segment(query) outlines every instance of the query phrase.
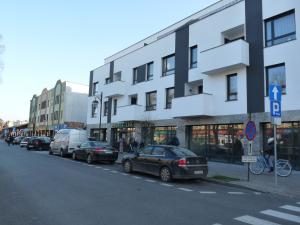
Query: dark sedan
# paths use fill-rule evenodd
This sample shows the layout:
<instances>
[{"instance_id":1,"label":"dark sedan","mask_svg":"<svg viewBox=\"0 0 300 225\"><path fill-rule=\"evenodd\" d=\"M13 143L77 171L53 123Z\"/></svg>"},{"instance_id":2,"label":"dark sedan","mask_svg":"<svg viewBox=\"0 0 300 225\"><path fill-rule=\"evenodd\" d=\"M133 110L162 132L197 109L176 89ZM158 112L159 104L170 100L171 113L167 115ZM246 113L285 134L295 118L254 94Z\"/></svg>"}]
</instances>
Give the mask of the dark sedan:
<instances>
[{"instance_id":1,"label":"dark sedan","mask_svg":"<svg viewBox=\"0 0 300 225\"><path fill-rule=\"evenodd\" d=\"M27 146L27 150L32 150L30 149L39 150L49 150L50 146L51 139L48 137L33 137L29 139Z\"/></svg>"},{"instance_id":2,"label":"dark sedan","mask_svg":"<svg viewBox=\"0 0 300 225\"><path fill-rule=\"evenodd\" d=\"M112 147L106 143L104 142L90 141L88 141L83 143L72 153L72 157L75 161L77 159L82 160L86 160L87 163L90 164L96 161L106 161L112 163L112 164L117 160L118 156L118 151L117 151Z\"/></svg>"},{"instance_id":3,"label":"dark sedan","mask_svg":"<svg viewBox=\"0 0 300 225\"><path fill-rule=\"evenodd\" d=\"M197 179L202 178L207 176L208 170L207 161L205 157L198 156L191 151L185 148L173 146L165 145L150 145L152 146L147 146L137 152L137 153L130 155L123 156L122 163L124 171L128 173L134 171L142 172L154 175L160 177L162 181L167 182L171 181L173 179Z\"/></svg>"}]
</instances>

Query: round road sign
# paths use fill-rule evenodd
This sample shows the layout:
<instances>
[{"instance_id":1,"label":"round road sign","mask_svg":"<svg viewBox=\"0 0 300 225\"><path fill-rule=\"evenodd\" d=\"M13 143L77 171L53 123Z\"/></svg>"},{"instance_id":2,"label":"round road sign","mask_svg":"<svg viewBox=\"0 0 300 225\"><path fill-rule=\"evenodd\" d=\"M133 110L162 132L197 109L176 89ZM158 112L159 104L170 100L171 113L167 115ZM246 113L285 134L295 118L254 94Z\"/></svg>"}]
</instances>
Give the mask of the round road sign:
<instances>
[{"instance_id":1,"label":"round road sign","mask_svg":"<svg viewBox=\"0 0 300 225\"><path fill-rule=\"evenodd\" d=\"M255 139L256 135L256 127L254 122L252 121L248 121L248 122L245 129L245 135L248 140L249 141L253 141Z\"/></svg>"}]
</instances>

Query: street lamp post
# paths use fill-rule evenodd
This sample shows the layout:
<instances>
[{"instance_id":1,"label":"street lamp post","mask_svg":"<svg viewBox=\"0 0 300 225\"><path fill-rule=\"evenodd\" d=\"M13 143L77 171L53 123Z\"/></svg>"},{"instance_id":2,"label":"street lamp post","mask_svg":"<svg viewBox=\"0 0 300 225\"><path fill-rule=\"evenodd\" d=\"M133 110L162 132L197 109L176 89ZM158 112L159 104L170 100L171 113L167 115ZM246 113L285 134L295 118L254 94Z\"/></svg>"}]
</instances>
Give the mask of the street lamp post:
<instances>
[{"instance_id":1,"label":"street lamp post","mask_svg":"<svg viewBox=\"0 0 300 225\"><path fill-rule=\"evenodd\" d=\"M102 107L103 93L101 92L100 96L94 95L95 98L97 98L100 102L100 106L99 121L99 133L98 138L100 142L101 133L100 135L101 129L101 125L102 111ZM92 103L96 103L98 101L95 99L94 102Z\"/></svg>"}]
</instances>

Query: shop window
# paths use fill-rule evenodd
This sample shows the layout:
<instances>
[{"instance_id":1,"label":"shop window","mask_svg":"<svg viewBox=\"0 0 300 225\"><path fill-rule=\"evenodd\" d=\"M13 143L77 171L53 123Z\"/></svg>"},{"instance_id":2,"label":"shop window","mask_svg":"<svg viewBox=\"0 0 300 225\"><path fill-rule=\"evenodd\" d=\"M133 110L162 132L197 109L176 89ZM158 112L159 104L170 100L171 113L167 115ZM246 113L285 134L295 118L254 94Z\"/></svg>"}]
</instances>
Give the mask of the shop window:
<instances>
[{"instance_id":1,"label":"shop window","mask_svg":"<svg viewBox=\"0 0 300 225\"><path fill-rule=\"evenodd\" d=\"M169 126L167 127L155 127L154 131L153 140L154 140L154 144L168 144L171 139L176 136L176 127L174 126Z\"/></svg>"}]
</instances>

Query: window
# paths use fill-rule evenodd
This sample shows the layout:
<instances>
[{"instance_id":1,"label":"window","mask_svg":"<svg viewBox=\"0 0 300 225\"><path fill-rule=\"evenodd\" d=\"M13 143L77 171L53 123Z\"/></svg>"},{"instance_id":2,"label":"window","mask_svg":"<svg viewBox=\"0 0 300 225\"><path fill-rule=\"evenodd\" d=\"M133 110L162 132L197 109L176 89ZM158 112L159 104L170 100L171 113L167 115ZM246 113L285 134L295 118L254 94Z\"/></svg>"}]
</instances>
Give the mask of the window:
<instances>
[{"instance_id":1,"label":"window","mask_svg":"<svg viewBox=\"0 0 300 225\"><path fill-rule=\"evenodd\" d=\"M105 102L104 103L104 116L108 116L108 101L107 101Z\"/></svg>"},{"instance_id":2,"label":"window","mask_svg":"<svg viewBox=\"0 0 300 225\"><path fill-rule=\"evenodd\" d=\"M137 95L133 95L135 96L131 96L130 99L130 104L132 105L136 105L137 103Z\"/></svg>"},{"instance_id":3,"label":"window","mask_svg":"<svg viewBox=\"0 0 300 225\"><path fill-rule=\"evenodd\" d=\"M285 68L285 64L283 63L281 64L275 65L267 67L266 70L266 94L268 97L269 93L269 85L274 84L281 85L283 95L284 94L286 93L286 81Z\"/></svg>"},{"instance_id":4,"label":"window","mask_svg":"<svg viewBox=\"0 0 300 225\"><path fill-rule=\"evenodd\" d=\"M116 81L121 81L121 71L116 73L113 75L113 79L114 83Z\"/></svg>"},{"instance_id":5,"label":"window","mask_svg":"<svg viewBox=\"0 0 300 225\"><path fill-rule=\"evenodd\" d=\"M166 108L169 109L172 107L172 100L174 97L174 87L170 88L167 88L166 91Z\"/></svg>"},{"instance_id":6,"label":"window","mask_svg":"<svg viewBox=\"0 0 300 225\"><path fill-rule=\"evenodd\" d=\"M93 84L93 95L97 94L98 90L98 84L100 83L96 82L94 83Z\"/></svg>"},{"instance_id":7,"label":"window","mask_svg":"<svg viewBox=\"0 0 300 225\"><path fill-rule=\"evenodd\" d=\"M152 152L152 156L160 157L164 157L165 155L165 149L162 147L154 147L153 151Z\"/></svg>"},{"instance_id":8,"label":"window","mask_svg":"<svg viewBox=\"0 0 300 225\"><path fill-rule=\"evenodd\" d=\"M190 68L196 68L197 66L197 46L194 46L190 48Z\"/></svg>"},{"instance_id":9,"label":"window","mask_svg":"<svg viewBox=\"0 0 300 225\"><path fill-rule=\"evenodd\" d=\"M55 104L59 104L60 102L60 96L58 95L56 96L55 97Z\"/></svg>"},{"instance_id":10,"label":"window","mask_svg":"<svg viewBox=\"0 0 300 225\"><path fill-rule=\"evenodd\" d=\"M203 85L199 85L201 86L198 86L198 94L203 94Z\"/></svg>"},{"instance_id":11,"label":"window","mask_svg":"<svg viewBox=\"0 0 300 225\"><path fill-rule=\"evenodd\" d=\"M153 79L153 71L154 63L152 62L150 63L148 63L147 66L147 79L148 81Z\"/></svg>"},{"instance_id":12,"label":"window","mask_svg":"<svg viewBox=\"0 0 300 225\"><path fill-rule=\"evenodd\" d=\"M150 92L146 93L146 111L149 111L156 110L156 104L157 98L156 100L157 94L157 93L155 90L154 92Z\"/></svg>"},{"instance_id":13,"label":"window","mask_svg":"<svg viewBox=\"0 0 300 225\"><path fill-rule=\"evenodd\" d=\"M162 71L162 76L165 76L170 75L175 73L175 54L168 56L163 58Z\"/></svg>"},{"instance_id":14,"label":"window","mask_svg":"<svg viewBox=\"0 0 300 225\"><path fill-rule=\"evenodd\" d=\"M140 152L140 154L149 155L150 155L153 147L151 146L143 148Z\"/></svg>"},{"instance_id":15,"label":"window","mask_svg":"<svg viewBox=\"0 0 300 225\"><path fill-rule=\"evenodd\" d=\"M109 84L110 82L110 78L106 78L105 80L105 84Z\"/></svg>"},{"instance_id":16,"label":"window","mask_svg":"<svg viewBox=\"0 0 300 225\"><path fill-rule=\"evenodd\" d=\"M97 101L93 101L92 105L91 116L93 118L95 118L97 114L98 101L97 103Z\"/></svg>"},{"instance_id":17,"label":"window","mask_svg":"<svg viewBox=\"0 0 300 225\"><path fill-rule=\"evenodd\" d=\"M44 109L48 106L46 106L47 102L45 101L44 100L41 104L41 109Z\"/></svg>"},{"instance_id":18,"label":"window","mask_svg":"<svg viewBox=\"0 0 300 225\"><path fill-rule=\"evenodd\" d=\"M293 10L283 14L273 17L265 21L265 31L266 45L267 47L286 42L292 40L296 39L296 34L295 15L295 11Z\"/></svg>"},{"instance_id":19,"label":"window","mask_svg":"<svg viewBox=\"0 0 300 225\"><path fill-rule=\"evenodd\" d=\"M237 74L231 74L233 75L228 75L227 78L227 101L230 101L237 100L238 93L237 88Z\"/></svg>"},{"instance_id":20,"label":"window","mask_svg":"<svg viewBox=\"0 0 300 225\"><path fill-rule=\"evenodd\" d=\"M135 68L133 70L133 84L139 83L138 82L138 70L139 69Z\"/></svg>"},{"instance_id":21,"label":"window","mask_svg":"<svg viewBox=\"0 0 300 225\"><path fill-rule=\"evenodd\" d=\"M113 114L116 115L117 113L117 99L114 99L114 103Z\"/></svg>"},{"instance_id":22,"label":"window","mask_svg":"<svg viewBox=\"0 0 300 225\"><path fill-rule=\"evenodd\" d=\"M239 40L245 40L245 37L243 36L240 37L231 39L232 38L224 38L224 43L226 44Z\"/></svg>"}]
</instances>

